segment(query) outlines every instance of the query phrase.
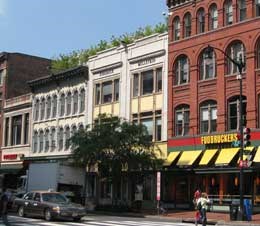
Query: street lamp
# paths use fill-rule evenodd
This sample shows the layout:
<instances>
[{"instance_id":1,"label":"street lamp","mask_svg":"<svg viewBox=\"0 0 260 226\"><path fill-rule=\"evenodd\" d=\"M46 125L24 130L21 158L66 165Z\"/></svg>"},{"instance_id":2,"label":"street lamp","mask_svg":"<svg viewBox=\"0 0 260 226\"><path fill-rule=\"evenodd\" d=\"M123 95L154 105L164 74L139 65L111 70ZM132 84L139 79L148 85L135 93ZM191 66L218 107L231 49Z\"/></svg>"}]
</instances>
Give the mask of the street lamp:
<instances>
[{"instance_id":1,"label":"street lamp","mask_svg":"<svg viewBox=\"0 0 260 226\"><path fill-rule=\"evenodd\" d=\"M240 150L239 154L240 158L240 162L244 161L243 160L243 150L244 146L243 137L243 119L242 112L243 114L242 101L242 74L243 70L245 67L245 61L244 63L242 57L240 54L239 60L233 59L227 54L222 50L216 47L213 47L209 45L208 46L205 51L207 51L205 53L206 57L210 58L212 57L211 54L214 49L218 50L219 51L224 54L225 57L229 60L236 66L237 66L239 73L237 76L237 80L239 80L240 87L239 98L239 120L240 140ZM244 207L243 204L243 166L240 166L240 213L239 217L241 221L242 220L243 220Z\"/></svg>"}]
</instances>

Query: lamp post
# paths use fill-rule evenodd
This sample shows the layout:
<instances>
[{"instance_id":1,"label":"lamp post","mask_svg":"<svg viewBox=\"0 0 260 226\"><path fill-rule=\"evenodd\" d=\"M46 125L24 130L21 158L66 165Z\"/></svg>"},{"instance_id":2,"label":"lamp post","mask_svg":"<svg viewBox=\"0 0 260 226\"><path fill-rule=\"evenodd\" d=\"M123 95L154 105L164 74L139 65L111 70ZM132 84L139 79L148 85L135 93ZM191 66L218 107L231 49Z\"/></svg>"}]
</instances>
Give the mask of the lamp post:
<instances>
[{"instance_id":1,"label":"lamp post","mask_svg":"<svg viewBox=\"0 0 260 226\"><path fill-rule=\"evenodd\" d=\"M222 50L216 47L213 47L209 45L208 46L206 49L206 57L212 57L210 53L215 49L219 51L224 54L224 56L234 64L238 69L239 73L237 76L237 80L239 80L239 88L240 86L239 95L239 121L240 141L240 150L239 154L240 162L243 161L244 142L243 141L243 117L242 112L243 114L243 110L242 103L243 105L242 94L242 74L243 70L245 67L245 62L244 64L241 54L239 60L237 60L233 59ZM240 189L239 187L240 195L240 211L239 220L243 220L243 215L244 211L243 202L243 166L240 166Z\"/></svg>"}]
</instances>

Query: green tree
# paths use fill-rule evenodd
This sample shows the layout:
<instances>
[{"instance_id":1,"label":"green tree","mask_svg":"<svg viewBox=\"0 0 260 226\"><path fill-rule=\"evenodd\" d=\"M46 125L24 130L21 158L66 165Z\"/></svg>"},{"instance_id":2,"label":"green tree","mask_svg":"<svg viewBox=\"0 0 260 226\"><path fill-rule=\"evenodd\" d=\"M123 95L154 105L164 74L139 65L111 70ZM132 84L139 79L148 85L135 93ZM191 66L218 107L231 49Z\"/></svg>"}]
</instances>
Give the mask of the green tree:
<instances>
[{"instance_id":1,"label":"green tree","mask_svg":"<svg viewBox=\"0 0 260 226\"><path fill-rule=\"evenodd\" d=\"M134 171L139 172L150 169L155 169L161 166L162 161L156 157L156 152L161 151L153 143L151 140L146 127L141 124L136 124L124 121L118 117L102 114L98 118L92 126L88 125L86 129L79 131L72 136L71 141L73 153L72 154L75 164L80 165L84 167L92 165L98 164L99 174L102 177L108 177L112 180L113 188L113 200L117 199L116 195L118 186L120 183L123 169L126 165L128 172Z\"/></svg>"}]
</instances>

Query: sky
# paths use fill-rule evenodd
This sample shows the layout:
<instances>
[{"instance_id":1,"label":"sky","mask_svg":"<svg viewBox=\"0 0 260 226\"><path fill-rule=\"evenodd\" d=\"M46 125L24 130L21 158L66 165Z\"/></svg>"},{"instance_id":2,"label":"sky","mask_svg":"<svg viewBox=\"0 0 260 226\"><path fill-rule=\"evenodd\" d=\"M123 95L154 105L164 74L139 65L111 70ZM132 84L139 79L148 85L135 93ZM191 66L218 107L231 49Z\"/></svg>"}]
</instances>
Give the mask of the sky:
<instances>
[{"instance_id":1,"label":"sky","mask_svg":"<svg viewBox=\"0 0 260 226\"><path fill-rule=\"evenodd\" d=\"M162 13L167 11L166 0L0 0L0 52L4 51L9 52L19 52L49 58L57 57L60 54L67 54L74 50L86 49L94 45L98 44L100 40L110 41L112 35L117 37L123 34L134 32L139 28L149 25L153 26L161 22L166 21Z\"/></svg>"}]
</instances>

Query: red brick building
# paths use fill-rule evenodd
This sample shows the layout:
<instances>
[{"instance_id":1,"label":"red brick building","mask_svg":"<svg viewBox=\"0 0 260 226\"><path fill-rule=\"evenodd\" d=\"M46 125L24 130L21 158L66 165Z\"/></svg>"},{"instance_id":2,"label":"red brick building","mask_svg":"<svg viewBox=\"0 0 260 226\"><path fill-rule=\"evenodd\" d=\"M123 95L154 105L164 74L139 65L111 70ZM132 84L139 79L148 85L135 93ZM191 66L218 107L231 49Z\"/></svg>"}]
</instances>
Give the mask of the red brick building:
<instances>
[{"instance_id":1,"label":"red brick building","mask_svg":"<svg viewBox=\"0 0 260 226\"><path fill-rule=\"evenodd\" d=\"M164 199L173 202L175 207L189 207L195 188L199 187L210 194L214 202L214 210L225 210L233 199L239 199L239 169L238 165L239 155L239 150L237 146L239 127L239 103L240 87L237 79L238 69L225 55L229 56L235 60L242 59L246 66L242 73L243 79L243 98L242 113L244 125L251 128L251 145L245 154L249 164L245 171L245 195L253 201L256 210L258 205L260 192L260 171L259 166L260 162L258 146L260 141L260 0L255 0L168 0L167 5L169 9L169 40L168 105L168 157L172 163L167 167L168 171L165 175ZM214 47L209 52L208 45Z\"/></svg>"}]
</instances>

